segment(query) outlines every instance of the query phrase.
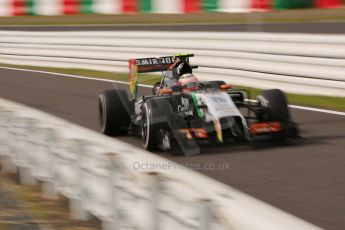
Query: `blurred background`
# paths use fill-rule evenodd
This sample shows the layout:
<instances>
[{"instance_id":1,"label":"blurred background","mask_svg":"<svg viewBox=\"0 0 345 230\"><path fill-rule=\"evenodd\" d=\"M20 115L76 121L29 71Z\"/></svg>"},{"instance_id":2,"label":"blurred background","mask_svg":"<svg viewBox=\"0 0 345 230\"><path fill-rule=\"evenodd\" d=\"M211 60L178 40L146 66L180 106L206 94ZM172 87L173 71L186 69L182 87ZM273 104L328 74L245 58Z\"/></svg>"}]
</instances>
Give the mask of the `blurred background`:
<instances>
[{"instance_id":1,"label":"blurred background","mask_svg":"<svg viewBox=\"0 0 345 230\"><path fill-rule=\"evenodd\" d=\"M277 10L309 8L337 8L344 4L344 0L235 0L237 1L229 0L158 0L0 0L0 15L4 16L31 15L45 15L68 14L79 14L77 13L89 14L93 13L100 14L131 13L180 13L217 12L236 12Z\"/></svg>"},{"instance_id":2,"label":"blurred background","mask_svg":"<svg viewBox=\"0 0 345 230\"><path fill-rule=\"evenodd\" d=\"M172 55L176 52L193 52L200 67L200 76L221 77L248 90L254 96L265 87L286 87L290 103L296 105L292 110L294 118L302 127L304 141L297 145L238 147L227 146L192 158L175 157L162 153L154 153L181 164L189 163L198 164L231 162L231 172L227 174L216 170L199 172L211 178L231 186L325 229L343 230L345 225L344 173L345 123L344 116L345 106L344 92L345 72L345 38L345 0L0 0L0 97L25 104L98 132L96 99L100 91L114 86L106 80L128 81L128 59L162 55ZM20 176L16 170L2 170L10 164L10 153L7 159L1 158L0 189L0 230L76 229L80 230L105 228L96 217L84 221L72 219L67 199L60 196L58 200L42 198L42 189L39 183L19 184ZM0 107L0 111L8 117L0 117L0 156L5 155L3 146L12 145L5 139L17 122L14 118L10 126L6 121L19 111ZM197 41L184 44L179 39L184 31L205 32L206 38L192 35L188 38ZM58 78L50 72L103 79L99 81L90 81L86 79ZM298 106L310 106L318 108L336 110L329 113L299 109ZM119 140L141 148L140 140L125 136ZM147 75L141 83L150 85L160 79L156 75ZM37 132L37 142L47 148L45 136ZM176 32L174 39L170 39L171 34L156 34L162 31ZM211 33L228 32L226 39ZM138 30L143 35L144 44L139 41ZM249 32L269 32L253 36ZM92 186L96 191L94 197L97 202L97 186ZM237 31L244 32L239 35L230 34ZM105 201L98 206L102 211ZM63 34L77 31L81 34ZM21 71L27 69L39 72ZM128 34L124 30L135 32ZM72 161L71 169L76 165ZM95 164L94 171L99 169ZM132 188L136 190L134 182Z\"/></svg>"}]
</instances>

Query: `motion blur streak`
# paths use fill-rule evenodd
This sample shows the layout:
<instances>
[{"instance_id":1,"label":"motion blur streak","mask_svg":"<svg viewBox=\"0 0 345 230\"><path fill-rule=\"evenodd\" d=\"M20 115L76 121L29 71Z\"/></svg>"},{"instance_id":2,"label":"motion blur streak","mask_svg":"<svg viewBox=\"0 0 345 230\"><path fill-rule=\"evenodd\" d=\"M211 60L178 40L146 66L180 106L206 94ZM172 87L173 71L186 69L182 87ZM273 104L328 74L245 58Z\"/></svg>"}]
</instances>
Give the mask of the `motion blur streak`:
<instances>
[{"instance_id":1,"label":"motion blur streak","mask_svg":"<svg viewBox=\"0 0 345 230\"><path fill-rule=\"evenodd\" d=\"M73 78L90 80L99 81L109 82L118 84L122 84L129 85L129 83L128 82L112 80L99 78L95 78L82 76L67 74L59 73L44 71L25 69L9 67L1 67L0 65L0 69L5 69L21 71L46 74L44 75L47 76L54 76L68 77ZM315 108L303 106L293 105L289 105L289 107L296 109L325 113L338 115L345 116L345 112L335 111L332 110ZM145 88L150 88L151 90L152 85L139 84L140 87ZM256 102L256 100L251 100L249 101Z\"/></svg>"},{"instance_id":2,"label":"motion blur streak","mask_svg":"<svg viewBox=\"0 0 345 230\"><path fill-rule=\"evenodd\" d=\"M158 152L157 154L183 164L200 164L211 163L215 165L226 162L230 163L232 169L226 173L221 170L199 170L204 174L232 186L308 221L324 228L334 230L342 230L345 223L345 201L342 194L345 189L345 176L343 169L345 142L345 117L336 115L293 109L292 113L295 119L301 126L303 139L297 143L283 144L265 144L250 146L221 146L215 149L207 149L199 156L187 158L171 156L167 154ZM97 130L97 97L100 92L113 87L111 82L84 79L59 77L55 74L21 71L10 69L0 69L0 97L5 98L25 104L66 119L91 129ZM129 137L120 137L119 139L136 146L141 146L140 139ZM140 91L144 93L150 93L150 89L141 87ZM118 84L119 87L127 88L127 85Z\"/></svg>"}]
</instances>

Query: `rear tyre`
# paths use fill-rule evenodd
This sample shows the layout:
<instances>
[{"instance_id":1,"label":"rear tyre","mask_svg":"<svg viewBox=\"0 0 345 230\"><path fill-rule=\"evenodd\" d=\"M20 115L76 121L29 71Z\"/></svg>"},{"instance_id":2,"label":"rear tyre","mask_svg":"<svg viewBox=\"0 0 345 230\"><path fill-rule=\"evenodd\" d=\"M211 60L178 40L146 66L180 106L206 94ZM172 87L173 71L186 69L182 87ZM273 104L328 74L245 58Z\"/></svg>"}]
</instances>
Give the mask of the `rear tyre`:
<instances>
[{"instance_id":1,"label":"rear tyre","mask_svg":"<svg viewBox=\"0 0 345 230\"><path fill-rule=\"evenodd\" d=\"M281 90L277 89L272 89L270 90L266 90L261 93L262 94L257 96L258 103L264 110L262 119L266 121L273 121L286 122L291 120L289 112L287 99L285 95Z\"/></svg>"},{"instance_id":2,"label":"rear tyre","mask_svg":"<svg viewBox=\"0 0 345 230\"><path fill-rule=\"evenodd\" d=\"M126 132L129 126L130 122L130 118L128 113L128 109L130 109L125 107L129 106L129 102L126 90L122 90L116 89L118 90L108 90L99 95L98 102L99 122L102 133L106 135L112 136L122 134Z\"/></svg>"},{"instance_id":3,"label":"rear tyre","mask_svg":"<svg viewBox=\"0 0 345 230\"><path fill-rule=\"evenodd\" d=\"M149 99L143 104L142 111L141 134L144 148L151 151L158 149L161 143L162 138L163 138L160 134L160 130L167 128L167 121L169 118L170 111L170 107L167 101L161 100Z\"/></svg>"}]
</instances>

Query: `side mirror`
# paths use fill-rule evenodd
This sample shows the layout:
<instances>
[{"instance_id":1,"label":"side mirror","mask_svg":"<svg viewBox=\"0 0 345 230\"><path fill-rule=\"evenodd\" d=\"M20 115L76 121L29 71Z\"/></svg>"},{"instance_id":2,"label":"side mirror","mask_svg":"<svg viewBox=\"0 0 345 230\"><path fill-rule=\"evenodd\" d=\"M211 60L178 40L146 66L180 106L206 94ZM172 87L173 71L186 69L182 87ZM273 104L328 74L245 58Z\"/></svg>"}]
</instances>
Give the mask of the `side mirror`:
<instances>
[{"instance_id":1,"label":"side mirror","mask_svg":"<svg viewBox=\"0 0 345 230\"><path fill-rule=\"evenodd\" d=\"M221 86L220 84L220 89L223 90L233 89L232 88L234 87L230 84L222 84Z\"/></svg>"}]
</instances>

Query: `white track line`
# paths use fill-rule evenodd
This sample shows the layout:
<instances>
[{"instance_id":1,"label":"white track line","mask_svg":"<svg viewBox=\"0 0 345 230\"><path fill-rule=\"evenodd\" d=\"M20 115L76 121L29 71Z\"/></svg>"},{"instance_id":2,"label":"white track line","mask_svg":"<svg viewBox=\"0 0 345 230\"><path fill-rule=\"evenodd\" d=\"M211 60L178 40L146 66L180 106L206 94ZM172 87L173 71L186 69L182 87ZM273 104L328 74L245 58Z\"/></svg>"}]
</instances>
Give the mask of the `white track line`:
<instances>
[{"instance_id":1,"label":"white track line","mask_svg":"<svg viewBox=\"0 0 345 230\"><path fill-rule=\"evenodd\" d=\"M335 111L331 110L321 109L317 108L309 107L294 105L289 105L290 108L298 109L303 110L318 112L331 114L345 116L345 112ZM248 101L253 102L257 102L257 100L249 99L245 99Z\"/></svg>"},{"instance_id":2,"label":"white track line","mask_svg":"<svg viewBox=\"0 0 345 230\"><path fill-rule=\"evenodd\" d=\"M45 71L34 70L28 69L24 69L9 67L4 67L0 66L0 69L6 69L22 71L38 73L54 75L59 76L74 78L79 79L93 80L96 81L109 82L123 84L130 84L127 82L114 80L98 78L88 77L76 75L66 74L53 72ZM153 87L149 85L139 84L139 86L144 87ZM46 77L48 77L47 75Z\"/></svg>"},{"instance_id":3,"label":"white track line","mask_svg":"<svg viewBox=\"0 0 345 230\"><path fill-rule=\"evenodd\" d=\"M44 71L25 69L16 68L8 67L1 67L0 65L0 69L8 69L13 70L30 72L46 74L73 78L91 80L107 82L110 82L122 84L130 84L127 82L120 81L105 79L88 77L59 73ZM336 111L309 107L294 105L289 105L289 107L296 109L311 111L316 112L325 113L329 114L345 116L345 112ZM139 84L139 86L144 87L153 87L149 85ZM254 100L249 100L252 101L256 101Z\"/></svg>"},{"instance_id":4,"label":"white track line","mask_svg":"<svg viewBox=\"0 0 345 230\"><path fill-rule=\"evenodd\" d=\"M345 112L335 111L331 110L321 109L317 108L309 107L294 105L289 105L289 107L296 109L312 111L316 112L332 114L337 115L345 116Z\"/></svg>"}]
</instances>

